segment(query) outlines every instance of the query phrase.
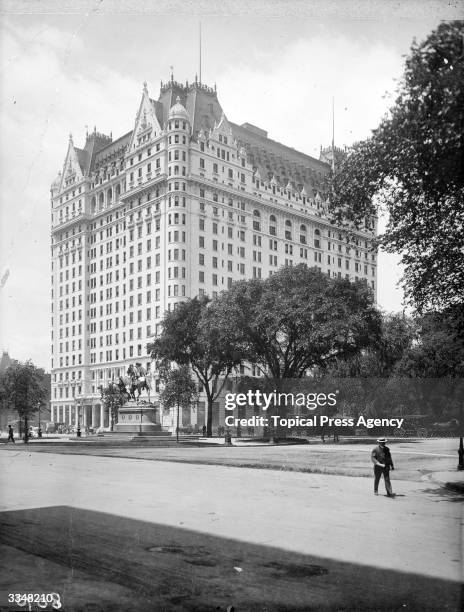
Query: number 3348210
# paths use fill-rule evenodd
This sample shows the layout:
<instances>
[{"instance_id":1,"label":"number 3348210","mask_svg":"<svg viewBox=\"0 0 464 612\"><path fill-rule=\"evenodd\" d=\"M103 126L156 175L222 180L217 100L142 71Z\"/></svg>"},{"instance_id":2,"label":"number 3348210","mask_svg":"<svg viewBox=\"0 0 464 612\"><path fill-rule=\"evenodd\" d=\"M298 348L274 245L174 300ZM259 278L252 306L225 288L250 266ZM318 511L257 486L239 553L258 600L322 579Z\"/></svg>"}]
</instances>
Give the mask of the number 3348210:
<instances>
[{"instance_id":1,"label":"number 3348210","mask_svg":"<svg viewBox=\"0 0 464 612\"><path fill-rule=\"evenodd\" d=\"M45 609L49 607L57 610L61 608L62 606L59 594L55 593L39 594L41 593L10 593L8 596L8 603L14 603L21 607L25 607L29 605L29 609L32 609L31 604L40 609Z\"/></svg>"}]
</instances>

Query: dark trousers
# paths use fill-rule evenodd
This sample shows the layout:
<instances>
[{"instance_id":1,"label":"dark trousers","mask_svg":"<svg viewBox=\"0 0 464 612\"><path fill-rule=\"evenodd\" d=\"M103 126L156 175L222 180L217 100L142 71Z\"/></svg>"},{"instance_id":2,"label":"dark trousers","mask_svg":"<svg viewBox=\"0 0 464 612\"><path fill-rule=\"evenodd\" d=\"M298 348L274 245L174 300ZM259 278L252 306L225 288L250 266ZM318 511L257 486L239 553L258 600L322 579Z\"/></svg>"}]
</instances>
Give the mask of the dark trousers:
<instances>
[{"instance_id":1,"label":"dark trousers","mask_svg":"<svg viewBox=\"0 0 464 612\"><path fill-rule=\"evenodd\" d=\"M13 435L9 435L8 438L7 442L11 441L10 440L14 443L15 443L15 439L14 439Z\"/></svg>"},{"instance_id":2,"label":"dark trousers","mask_svg":"<svg viewBox=\"0 0 464 612\"><path fill-rule=\"evenodd\" d=\"M374 492L378 492L378 487L380 479L382 475L384 476L385 486L387 493L390 497L393 493L389 475L390 468L386 467L382 467L374 464Z\"/></svg>"}]
</instances>

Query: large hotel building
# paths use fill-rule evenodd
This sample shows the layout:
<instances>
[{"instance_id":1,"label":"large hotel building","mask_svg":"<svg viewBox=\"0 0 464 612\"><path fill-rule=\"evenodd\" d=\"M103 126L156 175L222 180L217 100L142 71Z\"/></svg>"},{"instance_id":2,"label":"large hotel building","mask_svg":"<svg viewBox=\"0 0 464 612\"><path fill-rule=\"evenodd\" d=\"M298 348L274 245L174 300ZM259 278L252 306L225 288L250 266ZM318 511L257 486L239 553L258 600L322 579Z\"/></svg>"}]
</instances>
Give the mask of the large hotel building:
<instances>
[{"instance_id":1,"label":"large hotel building","mask_svg":"<svg viewBox=\"0 0 464 612\"><path fill-rule=\"evenodd\" d=\"M109 416L101 404L99 388L125 374L129 365L138 362L148 366L147 343L159 329L164 313L187 298L202 294L215 295L239 279L264 278L281 267L304 263L315 266L329 276L363 280L376 292L376 253L370 247L375 231L374 224L356 232L350 243L330 222L321 180L330 169L331 148L322 152L319 160L270 139L266 131L247 123L240 126L227 120L214 89L198 82L183 85L172 80L162 85L158 100L151 99L145 83L133 130L117 139L94 131L87 135L84 148L77 148L70 137L63 169L51 186L52 375L51 406L52 420L76 425L78 412L81 426L109 426ZM182 422L204 424L205 405L201 402L193 415L183 415Z\"/></svg>"}]
</instances>

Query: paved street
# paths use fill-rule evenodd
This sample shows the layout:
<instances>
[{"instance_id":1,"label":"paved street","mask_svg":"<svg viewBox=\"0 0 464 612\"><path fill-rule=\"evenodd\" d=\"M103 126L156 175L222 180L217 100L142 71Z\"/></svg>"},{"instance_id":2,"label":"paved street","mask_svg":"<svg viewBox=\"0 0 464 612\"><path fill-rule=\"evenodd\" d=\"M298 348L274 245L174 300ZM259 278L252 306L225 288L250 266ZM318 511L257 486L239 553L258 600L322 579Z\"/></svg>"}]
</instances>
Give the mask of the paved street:
<instances>
[{"instance_id":1,"label":"paved street","mask_svg":"<svg viewBox=\"0 0 464 612\"><path fill-rule=\"evenodd\" d=\"M372 484L368 479L203 465L13 451L0 454L2 500L0 513L2 554L8 569L2 585L2 595L13 587L9 582L14 574L16 592L40 588L60 592L67 600L66 610L90 610L89 603L99 601L98 610L147 610L147 601L158 610L216 610L234 604L237 610L377 609L398 609L406 603L408 609L457 610L461 567L460 531L462 527L462 507L457 498L427 483L395 481L396 499L372 495Z\"/></svg>"}]
</instances>

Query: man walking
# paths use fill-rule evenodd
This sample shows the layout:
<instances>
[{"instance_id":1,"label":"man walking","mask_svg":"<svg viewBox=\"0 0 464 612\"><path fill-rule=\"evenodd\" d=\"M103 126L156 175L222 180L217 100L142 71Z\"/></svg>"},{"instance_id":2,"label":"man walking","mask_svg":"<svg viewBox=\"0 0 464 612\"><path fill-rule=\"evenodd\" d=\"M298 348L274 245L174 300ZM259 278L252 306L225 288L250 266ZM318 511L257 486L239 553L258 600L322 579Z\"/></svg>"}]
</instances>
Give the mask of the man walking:
<instances>
[{"instance_id":1,"label":"man walking","mask_svg":"<svg viewBox=\"0 0 464 612\"><path fill-rule=\"evenodd\" d=\"M390 450L386 445L386 438L380 438L377 440L378 446L374 448L371 454L371 459L374 465L374 494L378 496L378 487L381 476L384 475L385 486L388 497L395 497L391 486L389 474L390 470L394 470L394 467L391 455Z\"/></svg>"},{"instance_id":2,"label":"man walking","mask_svg":"<svg viewBox=\"0 0 464 612\"><path fill-rule=\"evenodd\" d=\"M15 442L13 429L11 425L8 425L8 436L7 443L11 440L14 444Z\"/></svg>"}]
</instances>

